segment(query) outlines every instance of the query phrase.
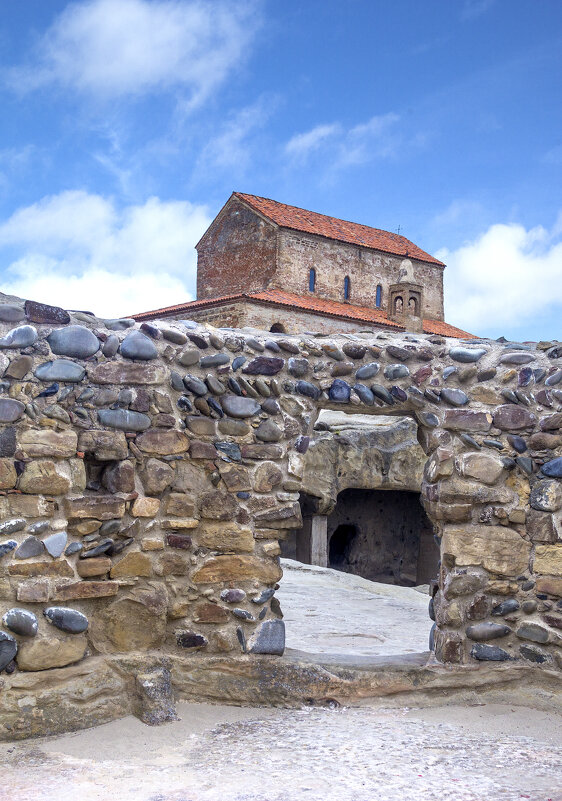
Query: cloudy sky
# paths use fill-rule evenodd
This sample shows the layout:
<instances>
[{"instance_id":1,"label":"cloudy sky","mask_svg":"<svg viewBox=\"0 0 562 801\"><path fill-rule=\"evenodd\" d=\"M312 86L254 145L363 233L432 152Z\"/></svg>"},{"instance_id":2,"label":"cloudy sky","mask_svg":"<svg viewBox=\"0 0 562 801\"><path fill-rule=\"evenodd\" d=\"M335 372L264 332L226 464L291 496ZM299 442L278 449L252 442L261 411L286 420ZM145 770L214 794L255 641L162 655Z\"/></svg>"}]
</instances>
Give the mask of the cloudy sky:
<instances>
[{"instance_id":1,"label":"cloudy sky","mask_svg":"<svg viewBox=\"0 0 562 801\"><path fill-rule=\"evenodd\" d=\"M562 3L558 0L288 0L104 0L3 2L0 18L0 290L102 315L122 315L191 299L195 291L196 241L233 190L252 193L403 234L446 262L446 314L448 321L487 336L529 339L562 338Z\"/></svg>"}]
</instances>

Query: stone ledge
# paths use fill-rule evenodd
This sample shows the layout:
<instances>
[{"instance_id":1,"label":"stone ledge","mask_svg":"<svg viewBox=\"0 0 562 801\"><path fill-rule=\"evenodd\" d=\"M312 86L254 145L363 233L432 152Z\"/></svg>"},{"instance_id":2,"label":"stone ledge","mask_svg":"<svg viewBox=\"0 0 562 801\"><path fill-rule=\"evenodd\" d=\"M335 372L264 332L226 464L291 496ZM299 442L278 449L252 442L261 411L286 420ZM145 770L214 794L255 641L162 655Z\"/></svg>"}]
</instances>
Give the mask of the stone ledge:
<instances>
[{"instance_id":1,"label":"stone ledge","mask_svg":"<svg viewBox=\"0 0 562 801\"><path fill-rule=\"evenodd\" d=\"M531 706L545 710L562 709L558 672L520 664L445 666L430 661L429 652L395 657L367 657L316 655L292 651L281 657L242 657L163 656L161 652L92 657L85 662L69 667L3 677L0 686L0 742L56 734L88 728L134 713L138 702L135 680L140 675L163 666L171 671L173 691L177 700L247 705L297 707L304 705L323 705L334 702L349 706L430 706L447 700L452 703L501 702Z\"/></svg>"}]
</instances>

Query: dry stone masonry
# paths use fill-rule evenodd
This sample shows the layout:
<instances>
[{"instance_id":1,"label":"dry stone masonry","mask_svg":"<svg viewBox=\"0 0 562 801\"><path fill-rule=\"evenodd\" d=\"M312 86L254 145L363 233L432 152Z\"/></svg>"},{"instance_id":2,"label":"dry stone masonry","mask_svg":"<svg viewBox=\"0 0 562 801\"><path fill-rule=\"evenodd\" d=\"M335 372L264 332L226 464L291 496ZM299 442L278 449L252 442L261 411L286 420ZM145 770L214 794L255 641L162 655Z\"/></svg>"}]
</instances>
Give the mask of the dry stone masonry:
<instances>
[{"instance_id":1,"label":"dry stone masonry","mask_svg":"<svg viewBox=\"0 0 562 801\"><path fill-rule=\"evenodd\" d=\"M440 569L432 586L429 613L435 622L431 645L439 662L474 666L488 661L532 665L538 669L562 669L562 344L448 340L435 336L388 333L286 336L246 330L216 329L185 320L136 324L131 320L97 320L94 316L3 296L0 312L0 618L0 704L20 674L36 671L46 679L52 670L77 663L86 665L99 655L160 654L163 668L137 679L137 688L161 686L169 694L169 672L164 659L195 653L202 661L215 654L231 660L284 653L284 623L275 592L281 579L279 540L302 524L299 502L304 459L320 409L412 417L418 424L418 439L427 457L421 495L441 551Z\"/></svg>"}]
</instances>

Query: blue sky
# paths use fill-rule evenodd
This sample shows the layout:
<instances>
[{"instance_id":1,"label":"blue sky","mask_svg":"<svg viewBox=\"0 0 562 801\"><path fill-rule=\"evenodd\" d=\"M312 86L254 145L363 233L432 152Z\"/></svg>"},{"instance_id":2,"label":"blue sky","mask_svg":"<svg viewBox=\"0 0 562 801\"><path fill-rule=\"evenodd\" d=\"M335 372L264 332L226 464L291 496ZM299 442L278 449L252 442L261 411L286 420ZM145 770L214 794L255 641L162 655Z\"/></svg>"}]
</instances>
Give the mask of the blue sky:
<instances>
[{"instance_id":1,"label":"blue sky","mask_svg":"<svg viewBox=\"0 0 562 801\"><path fill-rule=\"evenodd\" d=\"M446 319L486 336L529 339L562 338L562 4L557 0L341 0L201 2L190 0L26 0L20 3L3 1L0 19L0 266L3 291L104 315L126 314L183 301L194 296L196 255L193 246L233 190L245 191L401 233L446 262Z\"/></svg>"}]
</instances>

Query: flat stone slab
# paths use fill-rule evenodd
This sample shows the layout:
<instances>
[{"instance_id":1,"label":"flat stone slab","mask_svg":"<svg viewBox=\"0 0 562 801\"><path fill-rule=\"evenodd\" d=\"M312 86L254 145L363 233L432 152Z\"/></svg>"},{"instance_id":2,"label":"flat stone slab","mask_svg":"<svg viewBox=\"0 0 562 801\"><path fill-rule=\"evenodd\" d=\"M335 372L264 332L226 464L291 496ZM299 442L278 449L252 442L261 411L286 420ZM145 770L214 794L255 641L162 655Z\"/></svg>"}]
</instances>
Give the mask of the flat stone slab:
<instances>
[{"instance_id":1,"label":"flat stone slab","mask_svg":"<svg viewBox=\"0 0 562 801\"><path fill-rule=\"evenodd\" d=\"M372 582L354 575L330 569L307 565L288 559L282 559L283 576L276 594L284 614L287 648L306 653L339 656L351 654L355 657L388 656L426 652L432 623L428 614L429 596L410 588Z\"/></svg>"}]
</instances>

